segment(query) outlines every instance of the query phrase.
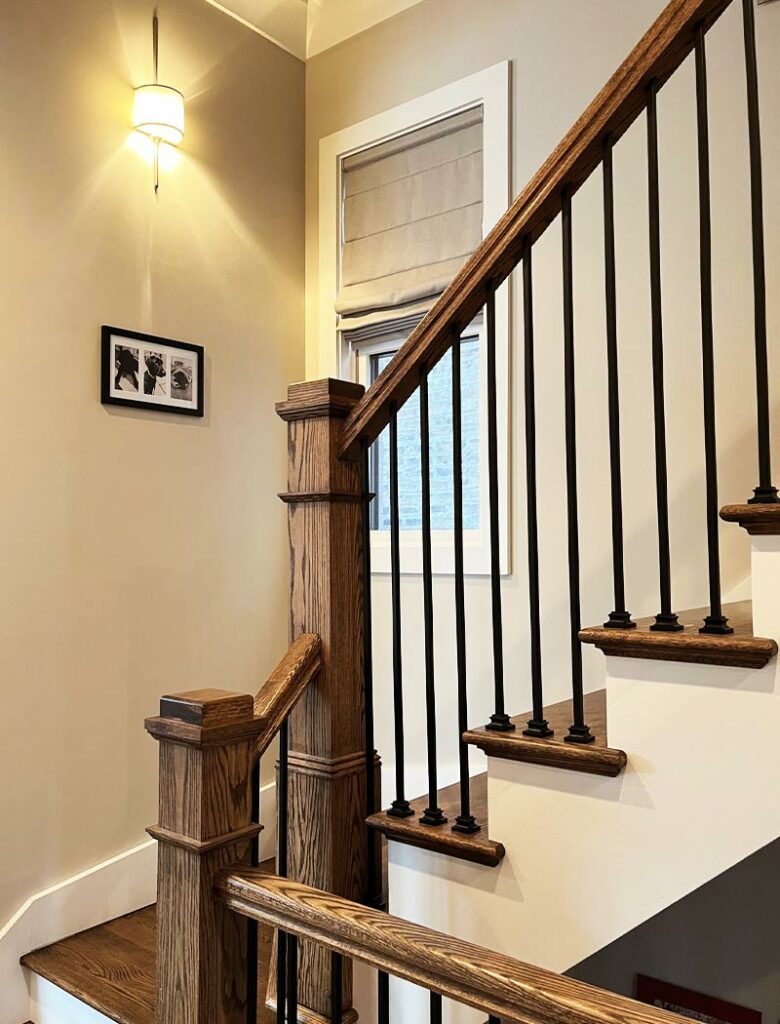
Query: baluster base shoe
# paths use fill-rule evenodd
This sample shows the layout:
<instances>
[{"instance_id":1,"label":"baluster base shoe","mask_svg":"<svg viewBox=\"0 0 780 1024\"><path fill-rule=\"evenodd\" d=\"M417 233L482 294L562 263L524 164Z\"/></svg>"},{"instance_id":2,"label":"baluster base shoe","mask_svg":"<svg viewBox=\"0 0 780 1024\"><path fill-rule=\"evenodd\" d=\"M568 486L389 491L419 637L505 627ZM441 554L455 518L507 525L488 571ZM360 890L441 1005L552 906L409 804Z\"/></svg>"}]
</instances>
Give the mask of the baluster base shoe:
<instances>
[{"instance_id":1,"label":"baluster base shoe","mask_svg":"<svg viewBox=\"0 0 780 1024\"><path fill-rule=\"evenodd\" d=\"M649 627L650 631L659 632L679 632L684 630L684 625L678 621L678 616L674 613L658 613L655 618L655 622Z\"/></svg>"},{"instance_id":2,"label":"baluster base shoe","mask_svg":"<svg viewBox=\"0 0 780 1024\"><path fill-rule=\"evenodd\" d=\"M780 503L780 496L776 487L772 486L768 487L759 487L754 488L754 496L748 499L747 504L776 504Z\"/></svg>"},{"instance_id":3,"label":"baluster base shoe","mask_svg":"<svg viewBox=\"0 0 780 1024\"><path fill-rule=\"evenodd\" d=\"M489 723L485 726L488 730L495 731L509 732L516 729L515 725L507 714L495 714L491 715Z\"/></svg>"},{"instance_id":4,"label":"baluster base shoe","mask_svg":"<svg viewBox=\"0 0 780 1024\"><path fill-rule=\"evenodd\" d=\"M585 744L591 743L595 741L596 737L591 733L588 725L571 725L568 733L564 738L564 742L570 743Z\"/></svg>"},{"instance_id":5,"label":"baluster base shoe","mask_svg":"<svg viewBox=\"0 0 780 1024\"><path fill-rule=\"evenodd\" d=\"M426 808L425 812L418 820L423 824L436 827L447 824L448 820L439 807Z\"/></svg>"},{"instance_id":6,"label":"baluster base shoe","mask_svg":"<svg viewBox=\"0 0 780 1024\"><path fill-rule=\"evenodd\" d=\"M475 834L481 830L481 826L477 823L475 818L471 815L459 815L456 820L456 824L452 826L452 831L457 833L469 835Z\"/></svg>"},{"instance_id":7,"label":"baluster base shoe","mask_svg":"<svg viewBox=\"0 0 780 1024\"><path fill-rule=\"evenodd\" d=\"M394 800L393 803L386 813L391 817L402 818L413 816L414 812L412 808L407 800Z\"/></svg>"},{"instance_id":8,"label":"baluster base shoe","mask_svg":"<svg viewBox=\"0 0 780 1024\"><path fill-rule=\"evenodd\" d=\"M547 720L543 719L530 719L523 730L523 735L531 737L542 738L553 736L554 732L549 726Z\"/></svg>"},{"instance_id":9,"label":"baluster base shoe","mask_svg":"<svg viewBox=\"0 0 780 1024\"><path fill-rule=\"evenodd\" d=\"M722 615L718 616L709 615L705 618L703 626L699 630L699 634L710 635L730 635L734 633L734 629L728 624L728 618Z\"/></svg>"},{"instance_id":10,"label":"baluster base shoe","mask_svg":"<svg viewBox=\"0 0 780 1024\"><path fill-rule=\"evenodd\" d=\"M603 623L603 628L618 629L631 629L636 628L636 622L632 620L630 612L626 611L610 611L608 620Z\"/></svg>"}]
</instances>

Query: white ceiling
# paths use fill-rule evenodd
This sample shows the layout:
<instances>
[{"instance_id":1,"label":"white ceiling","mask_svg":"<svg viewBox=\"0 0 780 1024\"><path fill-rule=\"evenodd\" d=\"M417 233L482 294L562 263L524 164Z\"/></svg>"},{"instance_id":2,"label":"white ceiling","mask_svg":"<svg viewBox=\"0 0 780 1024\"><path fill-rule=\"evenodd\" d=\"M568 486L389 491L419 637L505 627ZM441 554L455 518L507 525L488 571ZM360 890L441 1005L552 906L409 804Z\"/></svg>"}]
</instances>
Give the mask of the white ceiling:
<instances>
[{"instance_id":1,"label":"white ceiling","mask_svg":"<svg viewBox=\"0 0 780 1024\"><path fill-rule=\"evenodd\" d=\"M311 57L422 1L418 0L206 0L211 4L276 43L284 49L303 60Z\"/></svg>"}]
</instances>

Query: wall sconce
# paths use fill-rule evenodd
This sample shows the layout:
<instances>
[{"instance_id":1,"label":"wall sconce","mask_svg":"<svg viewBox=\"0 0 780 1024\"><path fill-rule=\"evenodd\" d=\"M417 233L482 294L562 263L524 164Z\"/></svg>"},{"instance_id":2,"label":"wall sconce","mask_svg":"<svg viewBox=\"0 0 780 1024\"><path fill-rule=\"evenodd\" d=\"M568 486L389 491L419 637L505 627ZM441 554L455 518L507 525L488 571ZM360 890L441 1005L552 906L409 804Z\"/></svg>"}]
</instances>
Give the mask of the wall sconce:
<instances>
[{"instance_id":1,"label":"wall sconce","mask_svg":"<svg viewBox=\"0 0 780 1024\"><path fill-rule=\"evenodd\" d=\"M162 141L175 146L180 143L184 135L184 98L181 92L172 87L159 84L158 77L159 24L156 8L153 17L153 47L154 83L140 86L134 90L133 127L152 139L154 143L154 187L156 195L159 187L159 146Z\"/></svg>"}]
</instances>

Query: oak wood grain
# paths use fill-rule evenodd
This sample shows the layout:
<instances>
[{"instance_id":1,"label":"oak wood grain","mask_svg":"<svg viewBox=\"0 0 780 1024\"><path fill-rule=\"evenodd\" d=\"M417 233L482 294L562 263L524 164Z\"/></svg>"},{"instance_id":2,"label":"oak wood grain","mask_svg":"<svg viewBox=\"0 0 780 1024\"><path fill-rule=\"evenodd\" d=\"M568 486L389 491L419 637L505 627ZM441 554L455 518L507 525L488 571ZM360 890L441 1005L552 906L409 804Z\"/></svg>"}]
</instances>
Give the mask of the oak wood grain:
<instances>
[{"instance_id":1,"label":"oak wood grain","mask_svg":"<svg viewBox=\"0 0 780 1024\"><path fill-rule=\"evenodd\" d=\"M682 1024L682 1017L594 987L362 905L274 876L268 877L251 871L225 872L216 883L219 896L230 909L318 943L328 950L333 950L515 1024Z\"/></svg>"},{"instance_id":2,"label":"oak wood grain","mask_svg":"<svg viewBox=\"0 0 780 1024\"><path fill-rule=\"evenodd\" d=\"M70 937L27 954L22 959L22 965L54 984L118 1024L153 1024L157 955L157 914L153 905ZM258 1024L275 1024L276 1017L264 1007L264 987L268 978L273 930L261 926L259 940L258 977ZM274 874L275 860L270 859L259 866L262 873Z\"/></svg>"},{"instance_id":3,"label":"oak wood grain","mask_svg":"<svg viewBox=\"0 0 780 1024\"><path fill-rule=\"evenodd\" d=\"M428 803L427 794L409 802L415 814L405 818L398 818L390 815L384 810L367 818L367 824L390 840L448 855L471 862L493 867L499 864L506 852L502 843L489 839L487 789L487 773L482 773L471 778L471 811L481 828L480 832L468 836L454 831L451 827L460 812L460 786L456 784L440 789L438 795L438 804L448 821L446 825L434 827L421 824L420 819Z\"/></svg>"},{"instance_id":4,"label":"oak wood grain","mask_svg":"<svg viewBox=\"0 0 780 1024\"><path fill-rule=\"evenodd\" d=\"M734 630L733 634L723 636L699 634L698 630L709 610L705 607L679 612L679 621L685 625L685 630L676 633L652 632L649 628L655 620L653 616L638 620L636 628L630 630L608 629L601 627L586 628L579 633L582 643L593 644L607 655L633 658L753 668L761 668L778 653L777 642L773 639L753 636L751 601L724 604L723 610Z\"/></svg>"},{"instance_id":5,"label":"oak wood grain","mask_svg":"<svg viewBox=\"0 0 780 1024\"><path fill-rule=\"evenodd\" d=\"M27 968L119 1024L152 1024L154 1007L156 956L156 912L153 906L75 935L26 955L21 962Z\"/></svg>"},{"instance_id":6,"label":"oak wood grain","mask_svg":"<svg viewBox=\"0 0 780 1024\"><path fill-rule=\"evenodd\" d=\"M254 715L263 721L263 729L257 739L256 756L262 755L308 686L320 670L322 644L318 634L302 633L293 641L287 652L266 681L254 700Z\"/></svg>"},{"instance_id":7,"label":"oak wood grain","mask_svg":"<svg viewBox=\"0 0 780 1024\"><path fill-rule=\"evenodd\" d=\"M588 744L568 744L564 739L573 720L572 700L566 700L545 707L544 715L554 732L553 736L545 738L527 737L521 732L531 716L531 712L511 718L516 727L513 732L494 732L483 727L472 729L464 733L464 741L478 747L490 756L611 777L619 776L628 761L624 751L609 746L607 740L606 693L604 689L584 695L585 718L596 740Z\"/></svg>"},{"instance_id":8,"label":"oak wood grain","mask_svg":"<svg viewBox=\"0 0 780 1024\"><path fill-rule=\"evenodd\" d=\"M147 720L146 728L159 741L159 822L150 832L158 839L157 976L154 1024L244 1024L246 1017L247 926L228 913L214 897L213 886L217 873L229 865L249 865L252 837L258 830L251 825L251 775L258 735L264 722L254 717L254 697L206 690L163 697L160 718ZM221 735L221 742L200 743L192 731Z\"/></svg>"},{"instance_id":9,"label":"oak wood grain","mask_svg":"<svg viewBox=\"0 0 780 1024\"><path fill-rule=\"evenodd\" d=\"M358 467L337 457L345 419L364 391L359 385L331 379L291 385L287 400L276 407L288 430L288 485L283 497L287 507L291 568L290 636L317 633L322 642L319 672L303 692L289 718L289 876L355 900L364 898L369 890L369 833L364 824L367 808L363 653L362 484ZM327 1021L330 1011L330 959L322 949L304 941L299 950L299 1002L310 1014ZM351 1016L352 966L344 964L345 1017Z\"/></svg>"},{"instance_id":10,"label":"oak wood grain","mask_svg":"<svg viewBox=\"0 0 780 1024\"><path fill-rule=\"evenodd\" d=\"M752 535L768 535L773 536L780 535L780 504L735 504L723 506L719 514L724 521L737 523Z\"/></svg>"},{"instance_id":11,"label":"oak wood grain","mask_svg":"<svg viewBox=\"0 0 780 1024\"><path fill-rule=\"evenodd\" d=\"M348 417L339 449L344 458L357 459L362 441L373 442L388 422L391 401L401 406L417 387L421 366L433 367L451 347L454 327L465 328L485 305L489 285L498 286L519 262L525 244L536 240L559 213L565 187L575 193L601 160L604 140L608 135L617 140L645 108L648 85L654 80L661 83L673 73L692 49L698 24L711 25L729 5L731 0L672 0L628 57L560 143L415 330Z\"/></svg>"}]
</instances>

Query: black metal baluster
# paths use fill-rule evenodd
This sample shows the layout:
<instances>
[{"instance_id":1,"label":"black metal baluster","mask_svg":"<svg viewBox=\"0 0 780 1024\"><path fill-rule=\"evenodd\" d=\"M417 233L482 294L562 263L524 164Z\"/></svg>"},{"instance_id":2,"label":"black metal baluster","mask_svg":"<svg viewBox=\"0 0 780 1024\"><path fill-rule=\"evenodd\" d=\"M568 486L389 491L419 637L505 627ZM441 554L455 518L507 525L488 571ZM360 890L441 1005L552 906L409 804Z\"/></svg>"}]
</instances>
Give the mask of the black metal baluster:
<instances>
[{"instance_id":1,"label":"black metal baluster","mask_svg":"<svg viewBox=\"0 0 780 1024\"><path fill-rule=\"evenodd\" d=\"M527 523L531 663L532 698L533 704L532 716L523 731L524 735L540 737L551 736L553 732L544 716L544 707L542 677L538 538L537 509L536 432L534 332L532 261L532 246L527 242L523 258L524 328L524 366Z\"/></svg>"},{"instance_id":2,"label":"black metal baluster","mask_svg":"<svg viewBox=\"0 0 780 1024\"><path fill-rule=\"evenodd\" d=\"M659 164L658 156L657 83L652 81L649 88L647 113L650 255L654 429L659 564L660 600L661 608L650 628L655 631L679 631L683 629L672 609L671 572L668 496L667 445L664 399L664 366L661 276Z\"/></svg>"},{"instance_id":3,"label":"black metal baluster","mask_svg":"<svg viewBox=\"0 0 780 1024\"><path fill-rule=\"evenodd\" d=\"M626 609L625 590L620 425L619 381L617 331L616 262L614 208L613 149L612 140L608 138L604 143L603 164L604 215L605 229L605 278L607 345L609 436L610 458L614 609L603 626L622 629L634 628L636 624Z\"/></svg>"},{"instance_id":4,"label":"black metal baluster","mask_svg":"<svg viewBox=\"0 0 780 1024\"><path fill-rule=\"evenodd\" d=\"M343 962L342 955L334 952L331 961L331 1020L332 1024L341 1024L342 1020L343 994Z\"/></svg>"},{"instance_id":5,"label":"black metal baluster","mask_svg":"<svg viewBox=\"0 0 780 1024\"><path fill-rule=\"evenodd\" d=\"M287 964L287 1024L295 1024L298 1020L298 940L296 935L288 935Z\"/></svg>"},{"instance_id":6,"label":"black metal baluster","mask_svg":"<svg viewBox=\"0 0 780 1024\"><path fill-rule=\"evenodd\" d=\"M469 748L462 738L468 727L465 598L463 530L462 420L461 397L461 331L457 326L453 332L453 341L451 353L452 367L453 476L453 535L456 637L456 662L457 666L460 793L461 807L453 831L465 834L475 834L480 828L471 812L470 799Z\"/></svg>"},{"instance_id":7,"label":"black metal baluster","mask_svg":"<svg viewBox=\"0 0 780 1024\"><path fill-rule=\"evenodd\" d=\"M486 317L487 321L487 403L488 437L488 466L492 620L495 702L495 709L486 728L496 731L509 731L516 728L505 710L502 607L501 598L498 472L497 403L496 342L495 286L490 282L487 289Z\"/></svg>"},{"instance_id":8,"label":"black metal baluster","mask_svg":"<svg viewBox=\"0 0 780 1024\"><path fill-rule=\"evenodd\" d=\"M428 805L420 819L422 823L435 826L445 824L447 820L438 804L436 716L434 657L433 593L431 533L429 422L428 387L428 368L423 366L420 372L420 426L421 448L423 591L424 607L424 653L425 663L428 788Z\"/></svg>"},{"instance_id":9,"label":"black metal baluster","mask_svg":"<svg viewBox=\"0 0 780 1024\"><path fill-rule=\"evenodd\" d=\"M579 639L581 624L577 470L576 449L576 405L573 282L572 210L571 193L567 188L563 195L562 218L564 338L564 374L568 543L570 618L570 641L571 649L573 722L564 741L575 743L589 743L595 739L585 721L581 645Z\"/></svg>"},{"instance_id":10,"label":"black metal baluster","mask_svg":"<svg viewBox=\"0 0 780 1024\"><path fill-rule=\"evenodd\" d=\"M706 492L710 604L710 614L706 616L699 633L721 635L734 633L722 611L720 568L718 482L715 407L714 344L712 297L712 259L710 165L705 30L700 24L696 37L695 54L697 97L699 193L700 217L700 260L703 380Z\"/></svg>"},{"instance_id":11,"label":"black metal baluster","mask_svg":"<svg viewBox=\"0 0 780 1024\"><path fill-rule=\"evenodd\" d=\"M490 1015L488 1019L488 1024L501 1024L501 1022L499 1018L493 1015Z\"/></svg>"},{"instance_id":12,"label":"black metal baluster","mask_svg":"<svg viewBox=\"0 0 780 1024\"><path fill-rule=\"evenodd\" d=\"M373 496L370 490L369 445L364 442L362 452L362 521L363 587L363 657L364 679L366 817L376 812L376 785L374 723L372 627L371 554L371 537L370 506ZM378 907L382 903L381 882L379 878L377 848L379 836L373 829L367 829L367 855L368 889L365 902Z\"/></svg>"},{"instance_id":13,"label":"black metal baluster","mask_svg":"<svg viewBox=\"0 0 780 1024\"><path fill-rule=\"evenodd\" d=\"M279 730L279 745L277 795L277 858L276 871L279 876L286 878L288 871L288 783L289 725L286 719ZM277 1024L285 1024L285 1016L287 985L287 933L277 930L277 1005L276 1012Z\"/></svg>"},{"instance_id":14,"label":"black metal baluster","mask_svg":"<svg viewBox=\"0 0 780 1024\"><path fill-rule=\"evenodd\" d=\"M247 1024L257 1024L258 979L258 972L259 926L256 920L248 919L247 924ZM260 759L256 758L251 775L251 819L253 823L259 823L260 811L259 805L260 779ZM255 836L251 842L250 862L252 867L259 867L259 836Z\"/></svg>"},{"instance_id":15,"label":"black metal baluster","mask_svg":"<svg viewBox=\"0 0 780 1024\"><path fill-rule=\"evenodd\" d=\"M436 993L430 992L430 1024L442 1024L442 996Z\"/></svg>"},{"instance_id":16,"label":"black metal baluster","mask_svg":"<svg viewBox=\"0 0 780 1024\"><path fill-rule=\"evenodd\" d=\"M753 0L743 0L743 17L745 50L750 160L755 335L759 482L749 503L778 503L778 490L772 483L770 429L770 410L768 376L766 294L762 159L758 75Z\"/></svg>"},{"instance_id":17,"label":"black metal baluster","mask_svg":"<svg viewBox=\"0 0 780 1024\"><path fill-rule=\"evenodd\" d=\"M400 561L400 517L397 420L398 411L396 402L392 402L390 407L389 442L391 576L392 633L394 705L395 764L396 796L387 814L400 818L411 816L414 812L405 796L405 747L403 701L403 677Z\"/></svg>"},{"instance_id":18,"label":"black metal baluster","mask_svg":"<svg viewBox=\"0 0 780 1024\"><path fill-rule=\"evenodd\" d=\"M389 1024L389 975L385 972L378 972L378 1024Z\"/></svg>"}]
</instances>

